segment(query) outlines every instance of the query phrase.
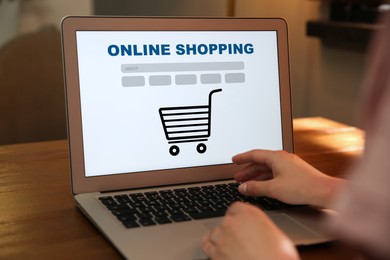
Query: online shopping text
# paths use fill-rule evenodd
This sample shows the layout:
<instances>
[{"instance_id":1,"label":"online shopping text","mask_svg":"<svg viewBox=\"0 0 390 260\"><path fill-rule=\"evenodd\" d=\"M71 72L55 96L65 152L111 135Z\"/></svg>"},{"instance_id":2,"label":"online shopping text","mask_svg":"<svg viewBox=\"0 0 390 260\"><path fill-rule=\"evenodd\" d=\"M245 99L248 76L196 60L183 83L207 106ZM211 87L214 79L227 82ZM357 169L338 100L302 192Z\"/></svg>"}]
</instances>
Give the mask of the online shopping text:
<instances>
[{"instance_id":1,"label":"online shopping text","mask_svg":"<svg viewBox=\"0 0 390 260\"><path fill-rule=\"evenodd\" d=\"M254 49L253 44L249 43L243 44L232 44L177 44L175 47L175 53L178 55L207 55L220 54L218 55L227 54L250 54L254 53ZM107 51L110 56L142 56L165 55L171 55L171 45L167 44L152 44L134 45L130 44L126 45L113 45L108 45Z\"/></svg>"}]
</instances>

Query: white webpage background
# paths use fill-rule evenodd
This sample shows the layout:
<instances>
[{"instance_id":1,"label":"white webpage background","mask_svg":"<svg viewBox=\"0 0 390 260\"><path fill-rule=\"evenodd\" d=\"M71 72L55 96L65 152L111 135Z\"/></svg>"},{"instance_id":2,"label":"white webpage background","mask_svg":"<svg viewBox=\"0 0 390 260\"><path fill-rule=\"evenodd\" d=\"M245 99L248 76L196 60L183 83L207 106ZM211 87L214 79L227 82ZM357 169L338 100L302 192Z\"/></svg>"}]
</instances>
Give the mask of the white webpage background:
<instances>
[{"instance_id":1,"label":"white webpage background","mask_svg":"<svg viewBox=\"0 0 390 260\"><path fill-rule=\"evenodd\" d=\"M282 149L282 138L277 44L277 35L276 31L220 32L121 32L79 31L76 33L79 68L83 142L85 165L85 173L87 177L113 174L230 163L233 155L252 149ZM121 64L197 62L228 62L241 60L245 65L245 76L245 83L215 84L202 85L199 81L196 85L177 86L173 84L169 86L123 87L121 79L127 74L121 72ZM166 139L158 111L160 107L199 105L207 105L209 91L222 87L222 92L214 94L212 102L211 134L206 143L207 151L201 154L196 151L196 143L187 143L177 144L180 148L180 153L173 157L169 152L170 145ZM211 44L252 43L255 51L251 54L224 54L179 56L175 52L175 45L180 44ZM112 44L118 45L125 44L171 44L171 56L109 56L107 49ZM166 72L153 75L168 74Z\"/></svg>"}]
</instances>

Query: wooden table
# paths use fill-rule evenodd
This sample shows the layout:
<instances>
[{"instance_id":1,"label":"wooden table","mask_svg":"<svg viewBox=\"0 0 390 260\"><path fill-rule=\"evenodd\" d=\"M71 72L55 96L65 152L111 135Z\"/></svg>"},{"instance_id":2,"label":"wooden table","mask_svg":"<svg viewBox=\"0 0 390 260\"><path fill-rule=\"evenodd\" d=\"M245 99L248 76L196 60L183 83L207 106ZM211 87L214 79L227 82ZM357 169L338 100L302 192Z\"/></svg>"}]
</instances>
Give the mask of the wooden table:
<instances>
[{"instance_id":1,"label":"wooden table","mask_svg":"<svg viewBox=\"0 0 390 260\"><path fill-rule=\"evenodd\" d=\"M115 249L77 209L73 200L70 189L69 165L67 144L65 140L0 146L0 259L22 259L27 258L50 259L54 257L64 259L77 258L108 258L113 259L121 257ZM295 150L302 158L320 170L335 176L343 176L351 162L362 153L364 135L362 130L322 118L303 118L294 120ZM353 251L335 242L327 244L299 248L302 259L347 259L353 257Z\"/></svg>"}]
</instances>

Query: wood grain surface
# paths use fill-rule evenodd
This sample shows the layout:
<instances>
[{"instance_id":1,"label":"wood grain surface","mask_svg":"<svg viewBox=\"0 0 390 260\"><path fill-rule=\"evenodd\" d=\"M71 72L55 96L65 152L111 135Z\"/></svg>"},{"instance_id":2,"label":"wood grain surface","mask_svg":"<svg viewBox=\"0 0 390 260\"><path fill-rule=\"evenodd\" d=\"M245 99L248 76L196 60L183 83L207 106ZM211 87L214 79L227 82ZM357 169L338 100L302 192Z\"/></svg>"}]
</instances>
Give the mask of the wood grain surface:
<instances>
[{"instance_id":1,"label":"wood grain surface","mask_svg":"<svg viewBox=\"0 0 390 260\"><path fill-rule=\"evenodd\" d=\"M83 258L108 259L121 259L120 255L76 207L71 194L67 140L54 141L0 146L0 259L79 259ZM336 176L344 176L351 163L362 154L364 142L364 134L361 130L323 118L306 118L294 119L295 152L318 169L328 174ZM342 245L335 242L326 244L299 248L302 259L347 259L353 256L353 251Z\"/></svg>"}]
</instances>

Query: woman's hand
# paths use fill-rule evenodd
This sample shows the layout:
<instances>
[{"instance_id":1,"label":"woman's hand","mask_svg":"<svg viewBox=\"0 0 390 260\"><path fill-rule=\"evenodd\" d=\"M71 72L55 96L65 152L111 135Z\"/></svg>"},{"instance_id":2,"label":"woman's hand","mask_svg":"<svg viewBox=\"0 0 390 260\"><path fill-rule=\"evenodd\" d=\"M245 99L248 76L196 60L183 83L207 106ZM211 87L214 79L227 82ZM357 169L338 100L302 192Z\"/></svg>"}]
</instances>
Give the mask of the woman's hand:
<instances>
[{"instance_id":1,"label":"woman's hand","mask_svg":"<svg viewBox=\"0 0 390 260\"><path fill-rule=\"evenodd\" d=\"M227 260L232 260L243 259L247 260L270 259L299 259L296 249L289 238L277 228L273 222L259 209L248 204L237 202L232 205L227 212L220 225L211 230L207 236L203 240L203 250L211 259L216 260L222 259Z\"/></svg>"},{"instance_id":2,"label":"woman's hand","mask_svg":"<svg viewBox=\"0 0 390 260\"><path fill-rule=\"evenodd\" d=\"M345 181L337 178L331 177L322 173L311 166L296 155L283 151L253 150L233 157L234 164L246 164L248 165L235 174L235 180L242 183L238 189L242 194L250 196L266 196L274 198L290 204L307 204L322 207L329 207L338 189L343 185Z\"/></svg>"}]
</instances>

